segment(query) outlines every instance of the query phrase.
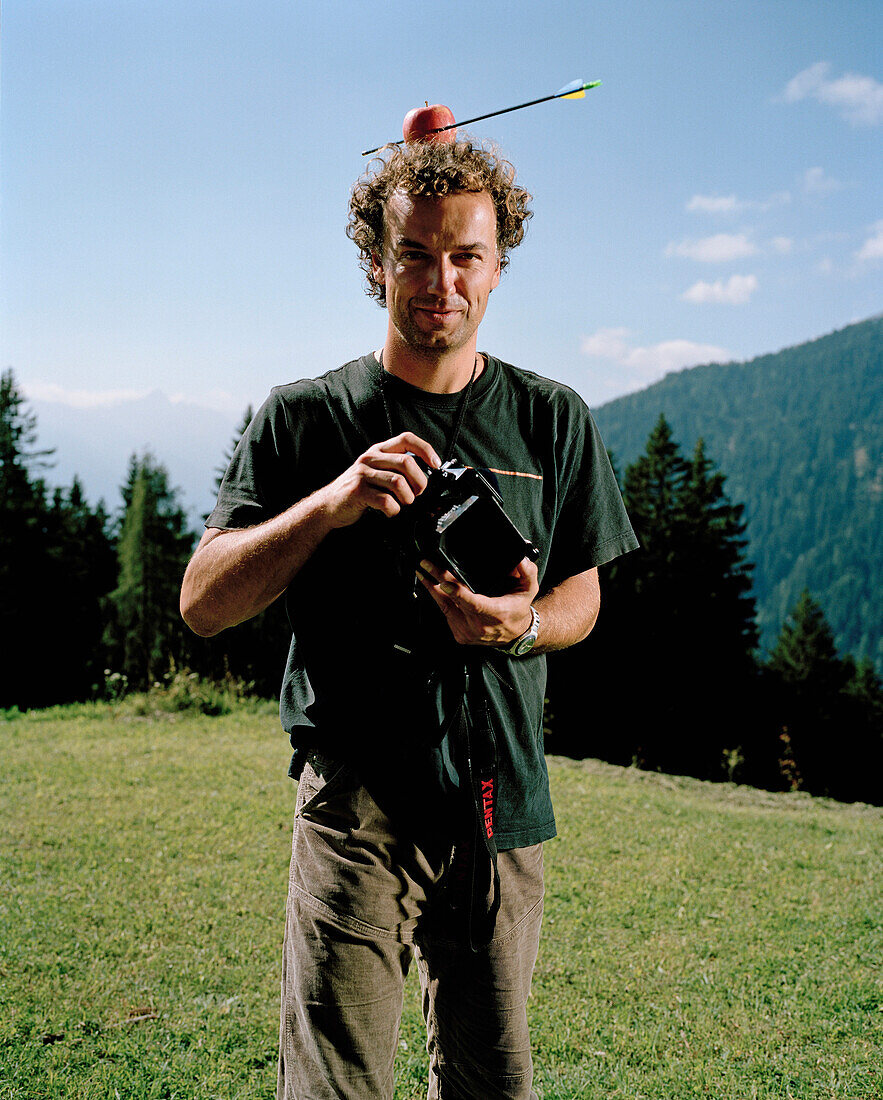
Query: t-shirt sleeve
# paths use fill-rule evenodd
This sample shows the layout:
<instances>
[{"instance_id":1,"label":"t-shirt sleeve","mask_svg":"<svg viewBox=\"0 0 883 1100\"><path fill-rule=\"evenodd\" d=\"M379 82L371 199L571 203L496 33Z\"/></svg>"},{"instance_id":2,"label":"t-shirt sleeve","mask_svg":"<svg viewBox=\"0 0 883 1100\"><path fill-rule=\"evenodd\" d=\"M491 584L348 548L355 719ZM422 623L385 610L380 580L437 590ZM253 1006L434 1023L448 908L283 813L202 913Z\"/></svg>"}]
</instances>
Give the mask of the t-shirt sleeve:
<instances>
[{"instance_id":1,"label":"t-shirt sleeve","mask_svg":"<svg viewBox=\"0 0 883 1100\"><path fill-rule=\"evenodd\" d=\"M565 416L559 419L557 447L560 458L559 506L547 575L549 582L554 585L569 577L603 564L638 547L638 542L628 518L619 487L600 433L587 407L573 394Z\"/></svg>"},{"instance_id":2,"label":"t-shirt sleeve","mask_svg":"<svg viewBox=\"0 0 883 1100\"><path fill-rule=\"evenodd\" d=\"M297 483L297 444L291 422L291 411L280 393L274 389L241 436L222 481L216 505L206 520L206 527L234 529L257 525L279 514L304 495Z\"/></svg>"}]
</instances>

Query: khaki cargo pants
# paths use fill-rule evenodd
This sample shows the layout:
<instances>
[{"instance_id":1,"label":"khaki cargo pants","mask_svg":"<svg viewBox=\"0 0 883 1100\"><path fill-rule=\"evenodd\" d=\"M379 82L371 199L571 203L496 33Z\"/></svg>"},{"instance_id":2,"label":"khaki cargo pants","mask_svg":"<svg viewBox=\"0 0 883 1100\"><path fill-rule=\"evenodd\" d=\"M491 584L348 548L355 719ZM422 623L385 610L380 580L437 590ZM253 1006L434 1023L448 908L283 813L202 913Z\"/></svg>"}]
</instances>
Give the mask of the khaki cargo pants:
<instances>
[{"instance_id":1,"label":"khaki cargo pants","mask_svg":"<svg viewBox=\"0 0 883 1100\"><path fill-rule=\"evenodd\" d=\"M312 755L299 782L294 825L283 965L278 1100L389 1100L393 1095L393 1070L403 999L403 983L413 956L421 979L429 1058L428 1100L535 1100L526 1007L539 941L543 892L542 845L500 852L501 903L491 943L474 953L433 910L445 862L395 838L389 820L349 768Z\"/></svg>"}]
</instances>

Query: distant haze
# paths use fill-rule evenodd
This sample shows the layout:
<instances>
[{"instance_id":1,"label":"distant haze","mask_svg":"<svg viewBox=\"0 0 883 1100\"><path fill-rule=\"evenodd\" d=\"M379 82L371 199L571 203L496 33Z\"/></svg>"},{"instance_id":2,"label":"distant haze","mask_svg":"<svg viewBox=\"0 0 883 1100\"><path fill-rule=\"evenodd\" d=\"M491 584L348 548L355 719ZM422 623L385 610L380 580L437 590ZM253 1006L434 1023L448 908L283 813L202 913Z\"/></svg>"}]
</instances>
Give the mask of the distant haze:
<instances>
[{"instance_id":1,"label":"distant haze","mask_svg":"<svg viewBox=\"0 0 883 1100\"><path fill-rule=\"evenodd\" d=\"M102 499L112 513L121 507L121 489L132 453L149 451L168 469L172 484L180 490L181 498L195 528L212 507L215 472L229 446L242 415L230 416L193 404L172 401L158 390L146 396L95 407L80 407L42 400L28 401L29 408L37 414L38 446L57 449L45 478L51 485L68 485L77 474L91 503Z\"/></svg>"}]
</instances>

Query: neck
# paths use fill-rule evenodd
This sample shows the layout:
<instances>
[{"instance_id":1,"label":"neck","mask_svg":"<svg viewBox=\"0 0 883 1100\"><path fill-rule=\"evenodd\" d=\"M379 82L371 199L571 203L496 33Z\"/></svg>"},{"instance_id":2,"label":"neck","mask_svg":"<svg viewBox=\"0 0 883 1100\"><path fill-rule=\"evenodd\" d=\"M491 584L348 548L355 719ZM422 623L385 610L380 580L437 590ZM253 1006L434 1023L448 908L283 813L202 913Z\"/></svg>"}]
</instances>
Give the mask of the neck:
<instances>
[{"instance_id":1,"label":"neck","mask_svg":"<svg viewBox=\"0 0 883 1100\"><path fill-rule=\"evenodd\" d=\"M476 378L482 373L484 362L481 356L476 356L475 339L469 345L452 351L441 351L437 354L420 352L407 346L394 333L388 335L381 352L375 352L375 356L386 371L423 390L441 394L459 392L467 386L474 373Z\"/></svg>"}]
</instances>

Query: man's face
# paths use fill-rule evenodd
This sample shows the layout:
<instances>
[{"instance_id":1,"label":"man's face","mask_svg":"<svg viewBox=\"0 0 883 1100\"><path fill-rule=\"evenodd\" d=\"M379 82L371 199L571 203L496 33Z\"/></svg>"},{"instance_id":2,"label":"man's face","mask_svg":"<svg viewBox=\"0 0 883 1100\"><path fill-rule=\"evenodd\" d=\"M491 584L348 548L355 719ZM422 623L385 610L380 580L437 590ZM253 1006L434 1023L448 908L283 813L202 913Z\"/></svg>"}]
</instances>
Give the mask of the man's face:
<instances>
[{"instance_id":1,"label":"man's face","mask_svg":"<svg viewBox=\"0 0 883 1100\"><path fill-rule=\"evenodd\" d=\"M499 283L501 269L496 240L496 213L489 193L462 192L433 198L412 196L396 191L387 202L385 222L386 230L384 254L373 258L374 279L385 284L390 321L407 346L429 355L460 349L473 340L486 308L489 294Z\"/></svg>"}]
</instances>

